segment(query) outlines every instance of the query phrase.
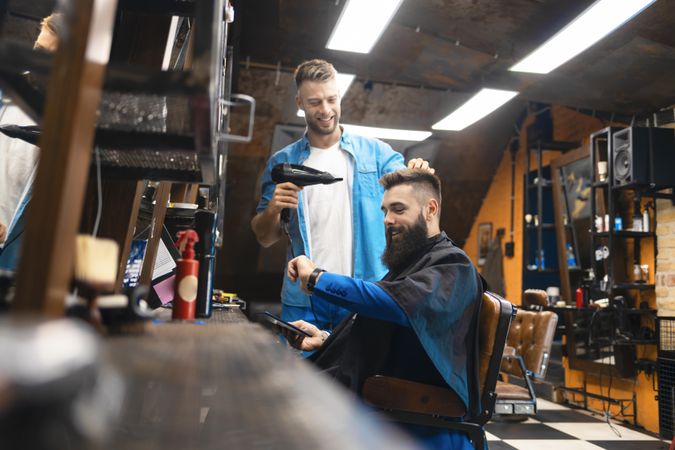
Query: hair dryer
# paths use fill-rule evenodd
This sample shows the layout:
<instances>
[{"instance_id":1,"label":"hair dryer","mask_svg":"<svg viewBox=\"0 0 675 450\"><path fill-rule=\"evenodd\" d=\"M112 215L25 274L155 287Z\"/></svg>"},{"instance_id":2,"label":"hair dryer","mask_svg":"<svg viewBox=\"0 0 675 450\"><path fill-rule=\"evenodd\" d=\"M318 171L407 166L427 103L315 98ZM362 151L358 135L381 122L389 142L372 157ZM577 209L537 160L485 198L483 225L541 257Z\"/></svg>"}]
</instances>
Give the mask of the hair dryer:
<instances>
[{"instance_id":1,"label":"hair dryer","mask_svg":"<svg viewBox=\"0 0 675 450\"><path fill-rule=\"evenodd\" d=\"M274 165L271 174L272 180L277 184L285 182L290 182L300 187L321 184L332 184L342 180L342 178L335 178L330 173L317 170L307 166L285 163Z\"/></svg>"},{"instance_id":2,"label":"hair dryer","mask_svg":"<svg viewBox=\"0 0 675 450\"><path fill-rule=\"evenodd\" d=\"M33 145L37 145L41 134L40 128L37 126L29 126L7 125L2 125L0 128L0 133L1 133L11 138L15 138L23 140L28 143Z\"/></svg>"},{"instance_id":3,"label":"hair dryer","mask_svg":"<svg viewBox=\"0 0 675 450\"><path fill-rule=\"evenodd\" d=\"M330 173L317 170L306 166L287 163L282 163L274 166L271 173L272 180L277 184L286 182L290 182L300 187L321 184L332 184L336 182L342 181L342 178L335 178ZM291 238L288 229L288 224L290 217L290 212L288 208L282 209L281 216L280 215L282 227L290 242ZM291 242L291 252L294 257L293 247Z\"/></svg>"}]
</instances>

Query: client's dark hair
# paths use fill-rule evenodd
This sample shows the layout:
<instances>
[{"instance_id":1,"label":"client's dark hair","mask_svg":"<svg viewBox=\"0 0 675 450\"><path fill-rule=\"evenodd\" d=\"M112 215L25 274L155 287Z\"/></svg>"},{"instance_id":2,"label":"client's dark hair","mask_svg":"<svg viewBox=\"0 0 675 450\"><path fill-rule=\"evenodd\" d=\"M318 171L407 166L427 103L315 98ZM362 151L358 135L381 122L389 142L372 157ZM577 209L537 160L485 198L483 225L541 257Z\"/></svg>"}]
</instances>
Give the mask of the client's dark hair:
<instances>
[{"instance_id":1,"label":"client's dark hair","mask_svg":"<svg viewBox=\"0 0 675 450\"><path fill-rule=\"evenodd\" d=\"M386 191L398 185L406 184L417 185L414 187L421 187L420 191L424 191L437 200L440 207L441 204L441 181L437 176L423 169L403 169L386 174L380 178L379 182L383 186Z\"/></svg>"}]
</instances>

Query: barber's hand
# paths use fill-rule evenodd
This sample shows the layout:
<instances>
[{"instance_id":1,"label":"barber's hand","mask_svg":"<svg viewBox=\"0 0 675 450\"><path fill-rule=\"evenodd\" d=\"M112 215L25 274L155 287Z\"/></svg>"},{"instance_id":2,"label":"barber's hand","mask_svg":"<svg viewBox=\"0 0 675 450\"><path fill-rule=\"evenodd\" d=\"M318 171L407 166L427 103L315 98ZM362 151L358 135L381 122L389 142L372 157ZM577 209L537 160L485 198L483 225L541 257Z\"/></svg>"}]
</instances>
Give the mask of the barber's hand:
<instances>
[{"instance_id":1,"label":"barber's hand","mask_svg":"<svg viewBox=\"0 0 675 450\"><path fill-rule=\"evenodd\" d=\"M0 222L0 243L4 242L7 236L7 228L4 224Z\"/></svg>"},{"instance_id":2,"label":"barber's hand","mask_svg":"<svg viewBox=\"0 0 675 450\"><path fill-rule=\"evenodd\" d=\"M279 214L284 208L297 209L298 205L298 193L303 189L290 182L284 182L276 185L273 196L268 205L268 209L275 214Z\"/></svg>"},{"instance_id":3,"label":"barber's hand","mask_svg":"<svg viewBox=\"0 0 675 450\"><path fill-rule=\"evenodd\" d=\"M435 173L435 169L434 169L429 166L429 162L420 158L416 158L409 160L407 164L407 168L412 169L420 169L425 170L433 174Z\"/></svg>"},{"instance_id":4,"label":"barber's hand","mask_svg":"<svg viewBox=\"0 0 675 450\"><path fill-rule=\"evenodd\" d=\"M288 262L288 277L294 282L298 280L300 281L300 285L303 291L309 294L306 288L308 279L311 274L316 267L314 263L310 259L303 255L301 255Z\"/></svg>"},{"instance_id":5,"label":"barber's hand","mask_svg":"<svg viewBox=\"0 0 675 450\"><path fill-rule=\"evenodd\" d=\"M328 333L319 329L312 324L301 320L290 322L290 323L311 335L311 337L307 337L302 335L297 334L285 329L282 332L289 344L295 348L305 351L312 351L318 349L323 343L328 335Z\"/></svg>"}]
</instances>

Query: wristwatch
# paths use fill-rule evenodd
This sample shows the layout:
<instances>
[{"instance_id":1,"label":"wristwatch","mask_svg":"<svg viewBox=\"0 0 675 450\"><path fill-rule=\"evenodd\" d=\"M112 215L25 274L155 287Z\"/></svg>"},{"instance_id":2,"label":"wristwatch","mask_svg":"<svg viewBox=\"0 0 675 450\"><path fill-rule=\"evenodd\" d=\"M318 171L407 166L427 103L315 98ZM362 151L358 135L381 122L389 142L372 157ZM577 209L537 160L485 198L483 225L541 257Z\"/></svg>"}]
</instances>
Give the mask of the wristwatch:
<instances>
[{"instance_id":1,"label":"wristwatch","mask_svg":"<svg viewBox=\"0 0 675 450\"><path fill-rule=\"evenodd\" d=\"M320 273L325 272L325 270L316 267L310 275L308 279L306 287L309 292L313 292L316 281Z\"/></svg>"}]
</instances>

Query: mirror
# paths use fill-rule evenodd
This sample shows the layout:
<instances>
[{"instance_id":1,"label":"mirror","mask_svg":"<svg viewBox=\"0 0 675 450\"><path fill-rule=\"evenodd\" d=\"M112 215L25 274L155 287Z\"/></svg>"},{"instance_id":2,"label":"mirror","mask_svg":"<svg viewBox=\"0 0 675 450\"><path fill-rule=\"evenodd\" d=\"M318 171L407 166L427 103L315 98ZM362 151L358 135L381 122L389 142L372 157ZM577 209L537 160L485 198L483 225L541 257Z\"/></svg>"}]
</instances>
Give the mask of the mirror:
<instances>
[{"instance_id":1,"label":"mirror","mask_svg":"<svg viewBox=\"0 0 675 450\"><path fill-rule=\"evenodd\" d=\"M551 162L558 262L560 272L561 292L561 298L569 305L574 304L574 292L581 282L584 270L591 268L591 258L590 240L591 218L592 172L590 162L590 153L587 146L567 153Z\"/></svg>"},{"instance_id":2,"label":"mirror","mask_svg":"<svg viewBox=\"0 0 675 450\"><path fill-rule=\"evenodd\" d=\"M590 309L586 308L572 308L575 304L575 290L582 285L583 277L587 270L593 267L591 259L591 227L593 226L591 212L593 174L589 147L584 147L567 153L551 162L556 233L556 239L561 287L561 298L569 307L563 310L563 319L567 331L566 344L571 368L599 373L618 373L614 347L617 316L611 308ZM602 195L602 190L596 189L596 195Z\"/></svg>"}]
</instances>

